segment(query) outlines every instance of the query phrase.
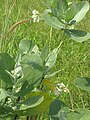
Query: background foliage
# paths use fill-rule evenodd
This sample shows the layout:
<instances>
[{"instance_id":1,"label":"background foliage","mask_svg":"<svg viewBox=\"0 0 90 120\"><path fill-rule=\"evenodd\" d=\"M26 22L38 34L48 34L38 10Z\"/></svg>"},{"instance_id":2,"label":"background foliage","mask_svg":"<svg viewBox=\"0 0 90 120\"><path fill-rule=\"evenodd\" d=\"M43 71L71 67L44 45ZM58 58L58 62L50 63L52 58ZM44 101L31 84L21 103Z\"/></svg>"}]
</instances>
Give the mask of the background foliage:
<instances>
[{"instance_id":1,"label":"background foliage","mask_svg":"<svg viewBox=\"0 0 90 120\"><path fill-rule=\"evenodd\" d=\"M40 49L47 44L49 44L50 50L51 50L59 45L59 43L63 41L62 45L61 46L56 65L53 69L55 70L60 69L61 69L61 73L60 71L54 78L50 79L56 83L61 82L62 82L66 84L71 92L71 95L74 108L81 107L85 107L90 108L90 93L88 92L81 91L80 89L75 87L73 80L78 77L90 77L90 40L87 41L82 43L78 43L72 40L66 36L63 36L63 34L59 32L61 31L55 31L57 30L53 29L43 22L37 23L33 23L29 21L23 23L17 26L9 33L8 32L11 26L15 23L21 20L30 18L32 14L32 10L35 9L39 11L41 13L46 9L44 3L43 5L42 0L0 0L0 39L3 40L3 46L1 46L1 51L4 51L11 54L15 56L17 52L19 44L19 42L23 39L28 39L33 40L38 46L39 44ZM89 28L90 22L90 11L89 11L85 18L82 20L80 24L77 23L75 27L75 28L85 30L90 32L90 26ZM62 100L70 107L71 107L71 103L68 94L63 94L62 96ZM2 44L1 42L0 40L0 44Z\"/></svg>"}]
</instances>

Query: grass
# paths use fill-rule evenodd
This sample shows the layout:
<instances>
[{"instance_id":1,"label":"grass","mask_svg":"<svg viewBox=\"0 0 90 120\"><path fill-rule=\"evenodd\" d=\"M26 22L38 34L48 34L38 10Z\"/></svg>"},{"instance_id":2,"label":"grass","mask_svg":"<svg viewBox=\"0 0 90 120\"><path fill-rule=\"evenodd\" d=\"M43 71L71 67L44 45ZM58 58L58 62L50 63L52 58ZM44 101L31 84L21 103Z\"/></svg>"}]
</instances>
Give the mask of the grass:
<instances>
[{"instance_id":1,"label":"grass","mask_svg":"<svg viewBox=\"0 0 90 120\"><path fill-rule=\"evenodd\" d=\"M78 77L90 77L90 40L87 41L82 43L78 43L74 41L69 39L68 37L64 35L64 37L61 32L62 31L58 31L50 27L46 24L43 22L37 23L33 23L29 21L23 23L17 26L7 35L8 32L11 26L17 22L21 20L27 19L31 17L32 11L33 10L35 9L42 13L44 11L45 7L41 0L0 0L0 38L2 41L2 42L0 41L1 47L1 51L4 51L9 53L14 56L17 53L18 47L19 42L23 39L29 39L34 41L39 45L40 49L47 44L49 44L50 48L50 50L58 46L60 42L62 42L63 41L56 65L54 68L54 70L61 69L61 72L51 79L55 82L62 82L66 84L71 92L71 96L74 108L79 107L86 107L90 109L90 93L88 93L84 91L79 90L74 84L74 79ZM89 11L86 17L81 23L76 25L76 28L83 29L90 32L90 26L89 28L90 22L90 11ZM63 101L70 107L71 107L71 103L70 96L67 94L63 94L62 97Z\"/></svg>"}]
</instances>

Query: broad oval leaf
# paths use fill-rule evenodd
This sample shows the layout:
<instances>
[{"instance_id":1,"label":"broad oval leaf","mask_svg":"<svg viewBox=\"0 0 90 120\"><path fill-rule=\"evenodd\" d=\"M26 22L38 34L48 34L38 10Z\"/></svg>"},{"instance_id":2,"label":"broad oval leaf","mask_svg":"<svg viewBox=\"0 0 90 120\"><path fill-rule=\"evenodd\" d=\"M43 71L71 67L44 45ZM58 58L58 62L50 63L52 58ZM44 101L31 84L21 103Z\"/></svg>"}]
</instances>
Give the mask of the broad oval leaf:
<instances>
[{"instance_id":1,"label":"broad oval leaf","mask_svg":"<svg viewBox=\"0 0 90 120\"><path fill-rule=\"evenodd\" d=\"M90 39L90 33L85 31L79 30L70 29L66 29L65 32L70 38L78 42L82 42L87 40Z\"/></svg>"},{"instance_id":2,"label":"broad oval leaf","mask_svg":"<svg viewBox=\"0 0 90 120\"><path fill-rule=\"evenodd\" d=\"M90 91L90 78L78 78L76 79L75 80L75 85L76 85L83 90Z\"/></svg>"},{"instance_id":3,"label":"broad oval leaf","mask_svg":"<svg viewBox=\"0 0 90 120\"><path fill-rule=\"evenodd\" d=\"M27 53L33 49L34 45L33 41L29 40L22 40L19 44L19 52L25 54L23 53Z\"/></svg>"},{"instance_id":4,"label":"broad oval leaf","mask_svg":"<svg viewBox=\"0 0 90 120\"><path fill-rule=\"evenodd\" d=\"M22 102L19 110L24 110L35 107L42 103L43 99L44 101L44 96L38 95L31 97L27 99L23 102Z\"/></svg>"},{"instance_id":5,"label":"broad oval leaf","mask_svg":"<svg viewBox=\"0 0 90 120\"><path fill-rule=\"evenodd\" d=\"M90 113L89 113L85 115L79 120L90 120Z\"/></svg>"},{"instance_id":6,"label":"broad oval leaf","mask_svg":"<svg viewBox=\"0 0 90 120\"><path fill-rule=\"evenodd\" d=\"M4 89L0 89L0 101L4 99L8 96L9 96L8 92Z\"/></svg>"},{"instance_id":7,"label":"broad oval leaf","mask_svg":"<svg viewBox=\"0 0 90 120\"><path fill-rule=\"evenodd\" d=\"M50 10L51 9L47 10L43 13L43 19L47 24L56 29L60 30L66 26L57 19L57 18L52 15Z\"/></svg>"},{"instance_id":8,"label":"broad oval leaf","mask_svg":"<svg viewBox=\"0 0 90 120\"><path fill-rule=\"evenodd\" d=\"M38 105L35 107L28 109L25 111L21 111L18 113L24 116L33 115L37 115L41 113L47 112L48 109L52 101L52 98L47 94L43 92L32 92L27 96L28 98L31 97L39 95L44 97L43 101Z\"/></svg>"},{"instance_id":9,"label":"broad oval leaf","mask_svg":"<svg viewBox=\"0 0 90 120\"><path fill-rule=\"evenodd\" d=\"M55 0L57 1L57 5L56 8L60 17L64 19L65 19L66 13L68 9L68 5L67 0Z\"/></svg>"},{"instance_id":10,"label":"broad oval leaf","mask_svg":"<svg viewBox=\"0 0 90 120\"><path fill-rule=\"evenodd\" d=\"M36 84L36 85L41 82L41 80L43 73L42 69L35 67L37 68L34 68L28 65L27 67L26 65L26 67L22 69L23 75L23 77L17 80L19 81L16 82L16 86L18 86L20 84L21 85L22 83L23 85L26 80L27 80L29 84Z\"/></svg>"},{"instance_id":11,"label":"broad oval leaf","mask_svg":"<svg viewBox=\"0 0 90 120\"><path fill-rule=\"evenodd\" d=\"M41 58L44 62L47 57L49 52L49 48L50 47L46 46L42 49L41 54Z\"/></svg>"},{"instance_id":12,"label":"broad oval leaf","mask_svg":"<svg viewBox=\"0 0 90 120\"><path fill-rule=\"evenodd\" d=\"M54 1L51 7L51 11L52 15L56 17L60 22L61 20L61 23L65 23L65 19L66 13L68 9L68 4L66 0L54 0Z\"/></svg>"},{"instance_id":13,"label":"broad oval leaf","mask_svg":"<svg viewBox=\"0 0 90 120\"><path fill-rule=\"evenodd\" d=\"M11 72L11 70L15 69L14 68L15 62L13 58L7 53L0 53L0 69L2 69L7 70Z\"/></svg>"},{"instance_id":14,"label":"broad oval leaf","mask_svg":"<svg viewBox=\"0 0 90 120\"><path fill-rule=\"evenodd\" d=\"M48 8L50 8L54 0L43 0L45 4Z\"/></svg>"},{"instance_id":15,"label":"broad oval leaf","mask_svg":"<svg viewBox=\"0 0 90 120\"><path fill-rule=\"evenodd\" d=\"M53 67L56 61L58 52L59 51L58 47L56 48L48 54L48 57L47 57L45 66L49 68L49 69Z\"/></svg>"},{"instance_id":16,"label":"broad oval leaf","mask_svg":"<svg viewBox=\"0 0 90 120\"><path fill-rule=\"evenodd\" d=\"M83 117L87 115L87 117L89 113L90 115L90 111L87 109L82 108L78 108L77 110L76 108L74 112L70 112L68 115L67 120L90 120L86 118L87 119L82 119L85 118Z\"/></svg>"},{"instance_id":17,"label":"broad oval leaf","mask_svg":"<svg viewBox=\"0 0 90 120\"><path fill-rule=\"evenodd\" d=\"M77 10L79 11L77 13L72 20L75 20L77 22L81 21L85 16L89 9L89 2L87 1L81 1L81 2L77 4L76 9Z\"/></svg>"},{"instance_id":18,"label":"broad oval leaf","mask_svg":"<svg viewBox=\"0 0 90 120\"><path fill-rule=\"evenodd\" d=\"M7 84L10 85L14 85L14 79L9 73L9 71L1 69L0 70L0 79L4 81L6 85Z\"/></svg>"},{"instance_id":19,"label":"broad oval leaf","mask_svg":"<svg viewBox=\"0 0 90 120\"><path fill-rule=\"evenodd\" d=\"M39 67L40 69L43 64L43 62L40 55L38 54L32 54L34 53L30 54L22 58L21 64L22 66L26 64L27 65L29 65L36 68L38 67L38 69Z\"/></svg>"},{"instance_id":20,"label":"broad oval leaf","mask_svg":"<svg viewBox=\"0 0 90 120\"><path fill-rule=\"evenodd\" d=\"M67 116L65 111L68 110L65 104L65 102L64 104L61 100L57 99L53 101L50 106L49 110L50 120L66 120Z\"/></svg>"},{"instance_id":21,"label":"broad oval leaf","mask_svg":"<svg viewBox=\"0 0 90 120\"><path fill-rule=\"evenodd\" d=\"M68 11L67 10L66 18L67 23L68 22L73 21L78 22L82 20L88 11L89 9L89 5L88 1L81 1L78 3L73 2L69 7L70 7Z\"/></svg>"},{"instance_id":22,"label":"broad oval leaf","mask_svg":"<svg viewBox=\"0 0 90 120\"><path fill-rule=\"evenodd\" d=\"M64 16L64 13L65 15L68 9L68 5L67 0L56 0L57 1L57 5L56 8L57 6L57 11L58 11L60 15L61 13L61 17L63 13Z\"/></svg>"}]
</instances>

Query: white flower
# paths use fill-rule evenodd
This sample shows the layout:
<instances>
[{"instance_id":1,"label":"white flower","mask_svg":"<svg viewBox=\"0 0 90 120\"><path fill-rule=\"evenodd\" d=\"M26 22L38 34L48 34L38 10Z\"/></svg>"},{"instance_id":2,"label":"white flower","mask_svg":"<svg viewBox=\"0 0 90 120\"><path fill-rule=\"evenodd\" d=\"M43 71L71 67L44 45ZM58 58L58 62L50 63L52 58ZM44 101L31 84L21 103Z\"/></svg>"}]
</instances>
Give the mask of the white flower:
<instances>
[{"instance_id":1,"label":"white flower","mask_svg":"<svg viewBox=\"0 0 90 120\"><path fill-rule=\"evenodd\" d=\"M29 52L26 51L24 52L23 53L23 54L27 54Z\"/></svg>"},{"instance_id":2,"label":"white flower","mask_svg":"<svg viewBox=\"0 0 90 120\"><path fill-rule=\"evenodd\" d=\"M56 88L54 92L56 96L59 96L63 93L61 92L69 93L69 91L67 87L62 83L58 83L56 86Z\"/></svg>"},{"instance_id":3,"label":"white flower","mask_svg":"<svg viewBox=\"0 0 90 120\"><path fill-rule=\"evenodd\" d=\"M32 16L33 22L39 22L40 20L39 16L39 12L35 10L32 11Z\"/></svg>"},{"instance_id":4,"label":"white flower","mask_svg":"<svg viewBox=\"0 0 90 120\"><path fill-rule=\"evenodd\" d=\"M59 83L56 85L60 88L64 88L66 86L62 83Z\"/></svg>"}]
</instances>

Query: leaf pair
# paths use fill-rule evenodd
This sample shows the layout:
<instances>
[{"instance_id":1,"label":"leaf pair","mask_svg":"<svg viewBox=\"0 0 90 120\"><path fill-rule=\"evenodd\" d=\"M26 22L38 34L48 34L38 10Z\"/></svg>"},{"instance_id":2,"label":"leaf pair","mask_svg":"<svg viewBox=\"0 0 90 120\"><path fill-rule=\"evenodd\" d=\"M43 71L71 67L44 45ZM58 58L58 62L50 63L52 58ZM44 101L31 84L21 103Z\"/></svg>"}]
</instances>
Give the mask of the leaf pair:
<instances>
[{"instance_id":1,"label":"leaf pair","mask_svg":"<svg viewBox=\"0 0 90 120\"><path fill-rule=\"evenodd\" d=\"M78 30L70 29L70 27L76 23L81 21L85 16L89 9L89 3L86 1L81 1L78 3L73 2L73 3L69 5L66 0L53 0L53 1L49 3L49 9L44 12L43 15L43 20L49 25L55 28L56 29L60 30L64 30L65 34L66 34L72 39L78 42L82 42L90 38L90 34L89 32L81 31L83 30ZM45 1L47 4L47 0Z\"/></svg>"}]
</instances>

